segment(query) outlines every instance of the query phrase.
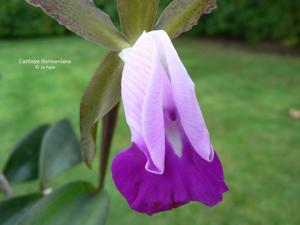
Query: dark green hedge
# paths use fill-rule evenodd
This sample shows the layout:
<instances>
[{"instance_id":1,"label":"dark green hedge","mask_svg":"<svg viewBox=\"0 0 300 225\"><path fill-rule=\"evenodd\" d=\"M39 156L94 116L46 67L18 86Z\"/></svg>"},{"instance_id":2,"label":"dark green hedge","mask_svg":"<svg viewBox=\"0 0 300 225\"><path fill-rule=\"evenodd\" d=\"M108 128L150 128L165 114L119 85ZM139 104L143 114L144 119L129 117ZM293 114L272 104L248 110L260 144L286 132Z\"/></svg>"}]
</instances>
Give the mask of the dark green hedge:
<instances>
[{"instance_id":1,"label":"dark green hedge","mask_svg":"<svg viewBox=\"0 0 300 225\"><path fill-rule=\"evenodd\" d=\"M300 0L218 0L218 10L214 11L214 13L209 16L207 16L200 22L198 27L194 30L194 34L202 33L212 36L219 36L226 37L241 38L250 42L256 42L264 40L279 40L290 45L295 45L300 43Z\"/></svg>"},{"instance_id":2,"label":"dark green hedge","mask_svg":"<svg viewBox=\"0 0 300 225\"><path fill-rule=\"evenodd\" d=\"M46 15L39 9L31 6L24 0L0 0L0 37L5 38L33 37L40 36L54 35L58 35L65 34L66 30L62 26L58 25L55 21L51 19Z\"/></svg>"},{"instance_id":3,"label":"dark green hedge","mask_svg":"<svg viewBox=\"0 0 300 225\"><path fill-rule=\"evenodd\" d=\"M218 10L214 11L211 15L207 15L202 18L198 26L194 28L190 35L198 36L203 35L225 37L242 39L251 42L256 42L270 40L278 40L290 45L295 45L300 43L300 0L218 0ZM0 0L0 37L30 37L37 36L58 35L67 33L67 31L47 16L40 10L29 5L23 0ZM115 0L96 0L97 4L112 16L114 22L118 23L118 18L115 6ZM168 4L171 0L161 0L161 9Z\"/></svg>"}]
</instances>

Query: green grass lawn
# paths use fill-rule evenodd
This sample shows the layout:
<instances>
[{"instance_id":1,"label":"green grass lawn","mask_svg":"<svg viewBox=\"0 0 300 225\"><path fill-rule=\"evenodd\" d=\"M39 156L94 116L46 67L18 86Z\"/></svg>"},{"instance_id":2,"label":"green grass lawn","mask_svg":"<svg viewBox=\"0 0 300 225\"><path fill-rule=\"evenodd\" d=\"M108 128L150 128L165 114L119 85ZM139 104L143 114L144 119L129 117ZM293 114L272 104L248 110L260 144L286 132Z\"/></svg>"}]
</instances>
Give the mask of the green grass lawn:
<instances>
[{"instance_id":1,"label":"green grass lawn","mask_svg":"<svg viewBox=\"0 0 300 225\"><path fill-rule=\"evenodd\" d=\"M226 193L223 202L214 208L208 208L199 204L192 203L175 210L150 217L135 213L129 209L126 203L114 186L109 173L106 185L111 198L111 208L108 225L182 225L216 225L221 224L240 225L273 224L300 225L300 122L289 118L288 113L289 108L300 108L300 59L269 54L259 54L240 49L226 47L208 42L199 42L192 40L180 40L175 43L179 53L196 85L198 97L215 147L223 163L226 179L231 191ZM72 37L16 41L0 41L0 167L2 168L11 148L22 135L38 124L52 122L65 117L70 118L78 133L78 111L81 94L100 60L105 55L105 50L79 38ZM63 174L53 181L54 186L69 180L83 179L97 183L97 162L92 171L81 165ZM18 59L35 59L48 58L73 60L71 65L58 65L55 70L37 70L31 65L18 64ZM122 109L114 141L112 156L130 144L130 134L124 119L124 114ZM15 193L23 193L34 187L35 182L15 187Z\"/></svg>"}]
</instances>

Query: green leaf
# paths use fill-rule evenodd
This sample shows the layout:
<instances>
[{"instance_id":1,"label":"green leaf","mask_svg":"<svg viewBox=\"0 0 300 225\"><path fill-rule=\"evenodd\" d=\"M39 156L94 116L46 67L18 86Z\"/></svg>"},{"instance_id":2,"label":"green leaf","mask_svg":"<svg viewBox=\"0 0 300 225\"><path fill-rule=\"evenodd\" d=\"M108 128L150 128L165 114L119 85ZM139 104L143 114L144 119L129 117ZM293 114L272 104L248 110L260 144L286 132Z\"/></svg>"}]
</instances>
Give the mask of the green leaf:
<instances>
[{"instance_id":1,"label":"green leaf","mask_svg":"<svg viewBox=\"0 0 300 225\"><path fill-rule=\"evenodd\" d=\"M121 33L117 31L109 16L99 9L96 6L92 0L25 0L29 3L35 6L43 9L43 11L63 25L70 30L86 39L96 43L103 44L104 46L114 50L120 50L128 46L128 42Z\"/></svg>"},{"instance_id":2,"label":"green leaf","mask_svg":"<svg viewBox=\"0 0 300 225\"><path fill-rule=\"evenodd\" d=\"M91 162L95 155L96 146L95 142L97 126L97 121L110 111L120 100L121 78L121 72L123 67L123 63L116 53L110 52L101 63L98 68L85 91L81 100L80 111L80 119L81 141L81 149L83 157L87 165L91 168Z\"/></svg>"},{"instance_id":3,"label":"green leaf","mask_svg":"<svg viewBox=\"0 0 300 225\"><path fill-rule=\"evenodd\" d=\"M36 204L17 224L20 225L69 225L67 224L76 225L103 225L105 224L108 212L108 206L109 202L107 193L104 191L97 193L95 191L91 184L84 182L75 182L66 185L49 195L45 197Z\"/></svg>"},{"instance_id":4,"label":"green leaf","mask_svg":"<svg viewBox=\"0 0 300 225\"><path fill-rule=\"evenodd\" d=\"M210 13L212 10L216 8L216 0L173 0L169 5L163 12L160 17L155 27L156 31L161 29L164 30L168 33L171 38L174 38L180 35L180 34L189 30L195 25L197 24L199 19L202 15L206 13Z\"/></svg>"},{"instance_id":5,"label":"green leaf","mask_svg":"<svg viewBox=\"0 0 300 225\"><path fill-rule=\"evenodd\" d=\"M20 183L21 182L33 180L38 178L38 166L39 152L42 140L45 133L48 128L48 125L43 125L37 128L36 128L29 132L26 136L21 139L13 149L11 154L4 168L3 172L9 182L12 184Z\"/></svg>"},{"instance_id":6,"label":"green leaf","mask_svg":"<svg viewBox=\"0 0 300 225\"><path fill-rule=\"evenodd\" d=\"M153 27L154 22L158 7L159 3L159 0L117 0L117 4L120 20L122 30L127 36L131 43L134 43L136 39L140 36L143 31L150 31Z\"/></svg>"},{"instance_id":7,"label":"green leaf","mask_svg":"<svg viewBox=\"0 0 300 225\"><path fill-rule=\"evenodd\" d=\"M77 164L82 160L80 149L80 145L78 140L74 132L71 123L65 119L58 122L48 129L44 136L41 147L39 162L39 173L41 184L45 187L51 178L52 178L61 172L72 167Z\"/></svg>"},{"instance_id":8,"label":"green leaf","mask_svg":"<svg viewBox=\"0 0 300 225\"><path fill-rule=\"evenodd\" d=\"M33 194L17 197L7 199L0 202L0 224L3 225L15 225L20 218L43 196L40 194L36 193L34 194Z\"/></svg>"}]
</instances>

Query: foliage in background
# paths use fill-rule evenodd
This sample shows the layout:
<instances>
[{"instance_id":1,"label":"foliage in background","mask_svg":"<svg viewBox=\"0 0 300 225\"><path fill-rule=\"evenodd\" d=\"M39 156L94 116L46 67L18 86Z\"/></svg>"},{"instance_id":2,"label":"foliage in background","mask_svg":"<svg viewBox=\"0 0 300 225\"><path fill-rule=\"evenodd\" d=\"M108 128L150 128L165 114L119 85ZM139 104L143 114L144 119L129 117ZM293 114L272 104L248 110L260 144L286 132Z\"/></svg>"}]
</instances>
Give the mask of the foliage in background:
<instances>
[{"instance_id":1,"label":"foliage in background","mask_svg":"<svg viewBox=\"0 0 300 225\"><path fill-rule=\"evenodd\" d=\"M233 38L241 39L253 43L261 41L274 40L282 41L288 45L296 45L300 43L300 1L294 0L288 0L284 1L276 0L266 0L262 1L256 0L223 0L218 2L218 10L214 13L208 16L203 17L201 23L188 34L196 37L202 35ZM25 0L9 0L11 1L0 0L0 37L5 38L34 37L39 36L62 35L69 32L59 25L40 10L27 4ZM115 0L95 0L96 4L110 15L114 23L118 25L119 21ZM166 7L171 0L160 0L160 10Z\"/></svg>"},{"instance_id":2,"label":"foliage in background","mask_svg":"<svg viewBox=\"0 0 300 225\"><path fill-rule=\"evenodd\" d=\"M270 40L278 40L283 41L289 45L295 45L300 43L300 1L296 0L287 0L283 1L279 0L222 0L218 2L218 10L210 16L205 18L201 21L201 25L192 31L196 34L202 33L212 36L216 36L240 38L249 42L254 42Z\"/></svg>"},{"instance_id":3,"label":"foliage in background","mask_svg":"<svg viewBox=\"0 0 300 225\"><path fill-rule=\"evenodd\" d=\"M0 38L15 38L34 37L54 35L62 35L67 33L67 31L64 27L60 26L57 22L51 19L40 10L36 8L32 7L24 0L0 0Z\"/></svg>"}]
</instances>

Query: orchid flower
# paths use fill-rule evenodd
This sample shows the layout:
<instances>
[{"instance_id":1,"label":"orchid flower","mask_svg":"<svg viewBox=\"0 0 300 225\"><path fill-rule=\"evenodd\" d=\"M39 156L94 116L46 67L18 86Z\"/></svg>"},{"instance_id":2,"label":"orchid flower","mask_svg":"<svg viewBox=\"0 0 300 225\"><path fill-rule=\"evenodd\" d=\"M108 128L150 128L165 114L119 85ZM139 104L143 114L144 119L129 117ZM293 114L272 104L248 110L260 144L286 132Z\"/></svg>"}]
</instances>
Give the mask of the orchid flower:
<instances>
[{"instance_id":1,"label":"orchid flower","mask_svg":"<svg viewBox=\"0 0 300 225\"><path fill-rule=\"evenodd\" d=\"M161 30L142 34L133 47L125 49L119 54L125 64L122 75L121 92L127 122L131 131L131 146L118 154L113 160L112 169L113 179L118 189L123 195L134 210L151 215L158 212L178 207L190 201L197 201L209 206L213 206L222 200L222 193L228 190L224 180L222 165L211 143L208 131L195 94L194 84L190 78L175 49L167 33Z\"/></svg>"},{"instance_id":2,"label":"orchid flower","mask_svg":"<svg viewBox=\"0 0 300 225\"><path fill-rule=\"evenodd\" d=\"M194 85L179 57L170 39L176 37L192 28L198 21L202 14L209 13L216 8L216 0L173 0L161 14L155 24L155 19L159 0L117 0L117 5L122 32L118 31L107 14L98 8L92 0L25 0L35 6L40 7L43 11L73 32L92 42L102 45L110 50L98 68L86 89L81 100L80 111L81 148L85 163L90 167L95 156L96 148L96 135L98 121L103 118L101 155L98 190L102 190L105 176L112 137L116 122L120 95L123 102L127 122L131 131L131 146L116 155L112 164L112 175L116 186L134 210L151 215L152 214L178 207L191 201L197 201L209 206L214 206L222 200L223 193L228 190L224 180L222 165L211 143L208 131L196 97Z\"/></svg>"}]
</instances>

